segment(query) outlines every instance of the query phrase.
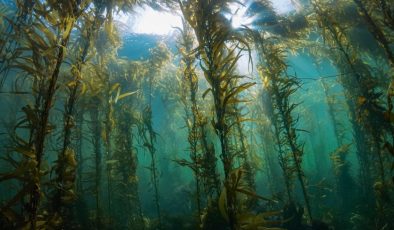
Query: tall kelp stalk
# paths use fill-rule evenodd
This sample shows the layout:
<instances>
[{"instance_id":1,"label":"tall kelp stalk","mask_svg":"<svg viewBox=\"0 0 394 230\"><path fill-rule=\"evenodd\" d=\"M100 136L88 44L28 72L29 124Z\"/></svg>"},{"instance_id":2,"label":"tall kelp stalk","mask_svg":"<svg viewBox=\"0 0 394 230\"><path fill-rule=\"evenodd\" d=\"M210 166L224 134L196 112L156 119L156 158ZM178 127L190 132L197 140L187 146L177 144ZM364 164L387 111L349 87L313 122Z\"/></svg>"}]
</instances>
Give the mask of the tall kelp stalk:
<instances>
[{"instance_id":1,"label":"tall kelp stalk","mask_svg":"<svg viewBox=\"0 0 394 230\"><path fill-rule=\"evenodd\" d=\"M392 45L394 37L392 34L394 31L394 14L392 11L391 2L384 0L374 0L370 1L362 0L353 0L357 7L360 14L365 20L368 26L369 30L376 40L380 45L384 51L391 66L391 68L394 68L394 55L392 49L389 47Z\"/></svg>"},{"instance_id":2,"label":"tall kelp stalk","mask_svg":"<svg viewBox=\"0 0 394 230\"><path fill-rule=\"evenodd\" d=\"M75 126L75 112L77 101L83 92L84 91L80 91L82 82L82 69L85 65L87 60L88 52L91 46L91 41L96 34L100 26L98 12L94 16L86 15L83 22L84 24L81 28L81 34L74 48L75 58L74 62L71 67L71 79L67 82L68 96L65 106L63 118L64 125L63 128L63 143L56 162L55 169L57 178L55 179L57 187L52 203L54 215L58 215L62 217L62 219L70 215L65 206L76 199L75 186L77 169L75 152L71 145L72 145L72 131ZM69 223L69 220L63 220L61 224Z\"/></svg>"},{"instance_id":3,"label":"tall kelp stalk","mask_svg":"<svg viewBox=\"0 0 394 230\"><path fill-rule=\"evenodd\" d=\"M81 97L76 105L75 114L75 128L74 134L75 140L73 145L75 150L76 157L77 163L76 182L76 186L75 190L77 195L77 199L75 203L74 210L74 217L76 221L78 221L79 226L87 229L89 220L87 216L87 207L84 196L86 192L86 188L85 183L86 178L84 174L84 170L88 164L86 164L87 160L85 148L86 144L85 129L86 131L86 122L85 117L86 111L83 105L83 101Z\"/></svg>"},{"instance_id":4,"label":"tall kelp stalk","mask_svg":"<svg viewBox=\"0 0 394 230\"><path fill-rule=\"evenodd\" d=\"M114 127L115 139L115 146L112 158L106 163L111 165L111 177L113 181L114 188L113 203L115 224L116 228L120 228L124 229L129 228L145 229L139 191L139 182L137 174L138 163L137 150L135 143L136 136L133 132L133 127L140 125L137 114L138 108L138 101L143 98L138 94L131 97L126 97L133 95L141 87L141 80L140 76L146 74L146 68L141 64L144 62L130 62L119 59L120 69L115 73L121 76L126 76L120 80L117 87L120 93L120 86L125 86L127 90L133 90L124 94L117 93L113 100L114 104L114 115L115 123Z\"/></svg>"},{"instance_id":5,"label":"tall kelp stalk","mask_svg":"<svg viewBox=\"0 0 394 230\"><path fill-rule=\"evenodd\" d=\"M303 145L299 143L297 131L301 130L296 128L298 118L294 118L294 110L298 104L291 102L291 96L300 88L300 83L298 79L287 74L287 70L288 66L285 62L285 56L283 48L274 38L270 39L265 39L263 34L255 33L255 40L257 49L261 58L261 62L262 66L259 72L266 82L267 88L272 99L274 118L274 126L279 147L280 162L285 178L286 186L288 190L288 194L291 203L293 201L291 195L291 181L294 174L297 178L301 187L307 212L309 222L312 223L312 212L303 171L301 163L304 152Z\"/></svg>"},{"instance_id":6,"label":"tall kelp stalk","mask_svg":"<svg viewBox=\"0 0 394 230\"><path fill-rule=\"evenodd\" d=\"M390 126L384 120L379 119L383 113L384 108L379 103L381 93L379 93L378 84L367 64L363 63L360 54L352 44L347 35L347 31L330 16L325 4L318 1L313 1L313 6L316 13L319 25L325 33L325 38L329 45L338 49L343 64L338 66L352 73L345 78L340 79L343 86L348 92L348 98L352 104L349 108L354 115L353 119L359 124L361 130L369 136L367 141L374 152L372 158L377 157L378 161L377 172L379 175L380 179L384 184L384 170L382 154L380 143L381 142L380 135L377 129L382 130L387 130Z\"/></svg>"},{"instance_id":7,"label":"tall kelp stalk","mask_svg":"<svg viewBox=\"0 0 394 230\"><path fill-rule=\"evenodd\" d=\"M266 170L267 177L271 194L276 194L280 192L280 183L278 183L278 178L280 177L276 161L278 156L279 152L283 153L280 145L276 145L272 143L279 143L276 137L276 131L272 129L273 123L271 123L274 119L272 100L269 92L265 89L268 85L268 81L263 79L263 87L259 91L256 103L253 108L254 113L255 113L252 117L257 120L256 122L254 135L257 135L254 137L256 144L260 139L261 150L264 155L264 160L265 162L264 167ZM291 191L289 185L286 185L286 191L287 197L290 201L291 196L290 195ZM255 141L251 141L252 144Z\"/></svg>"},{"instance_id":8,"label":"tall kelp stalk","mask_svg":"<svg viewBox=\"0 0 394 230\"><path fill-rule=\"evenodd\" d=\"M317 15L318 22L323 31L323 33L327 42L333 42L332 46L337 47L340 52L340 58L345 61L345 70L349 70L350 74L339 78L340 81L346 91L347 101L351 116L351 120L355 133L356 146L357 148L362 172L361 173L363 179L364 187L371 187L371 179L367 179L370 177L370 160L368 154L368 149L373 149L371 142L363 129L363 124L358 123L357 102L357 98L365 98L363 92L367 91L359 82L363 74L356 66L356 61L352 58L350 41L348 41L344 33L345 32L335 20L330 16L328 14L327 6L318 1L313 1L312 4Z\"/></svg>"},{"instance_id":9,"label":"tall kelp stalk","mask_svg":"<svg viewBox=\"0 0 394 230\"><path fill-rule=\"evenodd\" d=\"M132 112L127 104L123 104L118 106L117 120L118 120L115 131L116 133L116 148L114 152L113 159L107 164L113 164L113 170L115 174L120 176L120 182L115 181L114 184L116 185L114 198L119 199L118 206L123 204L126 206L118 207L121 211L117 214L120 221L117 225L122 228L133 228L144 229L143 217L138 190L137 163L138 164L136 148L133 145L134 134L132 132L132 127L134 123L129 121L134 119Z\"/></svg>"},{"instance_id":10,"label":"tall kelp stalk","mask_svg":"<svg viewBox=\"0 0 394 230\"><path fill-rule=\"evenodd\" d=\"M102 215L101 201L102 197L101 195L102 173L102 143L101 134L102 126L100 120L100 115L101 115L99 106L102 102L98 96L95 96L90 99L89 104L97 106L93 106L89 109L90 123L90 128L92 135L91 142L93 146L94 157L94 175L93 182L94 186L92 191L95 199L95 223L97 230L102 228L103 213Z\"/></svg>"},{"instance_id":11,"label":"tall kelp stalk","mask_svg":"<svg viewBox=\"0 0 394 230\"><path fill-rule=\"evenodd\" d=\"M151 157L151 164L149 168L151 172L151 181L154 191L154 199L158 220L158 228L162 230L162 218L160 206L159 189L158 179L159 179L158 171L157 166L157 155L156 157L157 150L155 146L156 138L156 133L153 128L152 102L153 96L154 78L159 74L162 67L169 61L170 55L168 48L163 43L159 43L157 47L150 49L150 56L148 62L146 63L149 67L149 68L145 76L145 81L143 85L144 88L147 88L146 92L146 96L147 104L141 113L141 121L139 126L139 130L140 138L142 139L143 145L148 151Z\"/></svg>"},{"instance_id":12,"label":"tall kelp stalk","mask_svg":"<svg viewBox=\"0 0 394 230\"><path fill-rule=\"evenodd\" d=\"M290 158L286 154L286 150L283 142L280 136L280 126L278 114L274 112L275 108L273 98L269 89L269 80L268 76L264 76L263 69L262 67L259 67L259 74L263 83L264 89L262 96L262 100L261 102L267 117L271 122L272 126L273 139L276 145L275 144L276 151L278 155L279 164L282 170L283 179L284 179L285 186L288 202L293 203L293 173L291 169L290 171L291 165Z\"/></svg>"},{"instance_id":13,"label":"tall kelp stalk","mask_svg":"<svg viewBox=\"0 0 394 230\"><path fill-rule=\"evenodd\" d=\"M232 118L235 125L235 129L230 133L233 136L234 146L240 146L237 155L239 155L240 165L245 171L245 175L249 188L255 191L255 181L254 177L255 173L255 169L252 166L249 155L250 155L248 147L248 142L244 132L244 127L243 123L249 119L243 117L245 116L240 112L243 111L243 107L238 107L235 103L231 110L233 118ZM242 101L241 97L236 99L237 100ZM252 204L254 199L251 199Z\"/></svg>"},{"instance_id":14,"label":"tall kelp stalk","mask_svg":"<svg viewBox=\"0 0 394 230\"><path fill-rule=\"evenodd\" d=\"M233 170L235 154L231 152L228 134L235 123L230 121L230 112L233 105L239 103L238 95L248 88L255 84L248 82L240 84L237 82L244 77L235 74L235 68L243 50L242 46L248 47L239 33L231 28L230 23L222 16L221 11L232 1L179 1L180 6L184 17L193 29L199 42L198 53L200 57L200 65L204 72L205 78L211 87L204 94L204 96L211 92L213 97L215 118L211 120L220 141L221 151L221 158L223 165L225 178L223 195L224 193L226 200L226 205L225 218L228 220L230 229L237 229L236 210L236 196L233 182L237 183L235 179L230 177Z\"/></svg>"},{"instance_id":15,"label":"tall kelp stalk","mask_svg":"<svg viewBox=\"0 0 394 230\"><path fill-rule=\"evenodd\" d=\"M342 107L338 107L338 103L340 103L338 96L333 95L330 90L332 86L323 79L321 81L322 86L325 96L326 103L328 107L328 112L333 128L334 133L336 138L337 148L331 153L330 157L332 161L336 182L335 190L336 194L340 201L339 205L337 210L339 214L339 218L346 223L346 221L349 217L350 212L347 210L354 205L355 200L351 193L356 189L356 185L354 180L351 174L351 166L349 160L346 158L349 154L352 144L349 140L346 139L346 128L341 120L340 116L345 115L346 111L341 110Z\"/></svg>"},{"instance_id":16,"label":"tall kelp stalk","mask_svg":"<svg viewBox=\"0 0 394 230\"><path fill-rule=\"evenodd\" d=\"M390 7L391 3L389 1L383 0L366 1L364 0L353 0L355 4L356 4L360 14L365 20L368 25L368 29L375 39L385 52L388 62L390 66L389 75L390 84L387 90L386 101L387 101L386 110L384 113L385 119L390 121L391 125L391 136L394 136L394 132L392 124L393 123L391 118L393 114L392 109L393 111L394 83L394 76L393 72L394 68L394 56L393 52L392 47L394 40L394 15L392 7ZM394 149L393 151L394 140L390 141L392 142L386 140L384 144L384 148L394 157ZM393 173L394 169L390 169L391 173ZM394 181L394 177L392 174L392 181ZM394 161L393 157L390 161Z\"/></svg>"},{"instance_id":17,"label":"tall kelp stalk","mask_svg":"<svg viewBox=\"0 0 394 230\"><path fill-rule=\"evenodd\" d=\"M382 89L379 88L379 80L375 77L371 67L362 59L360 51L354 46L348 35L344 25L339 24L332 16L336 14L340 17L340 13L336 12L331 12L325 3L321 1L312 1L312 5L315 12L318 25L323 31L324 37L329 46L338 50L338 54L333 57L337 66L345 73L349 73L348 75L340 77L340 81L346 92L347 102L350 112L351 121L353 126L357 150L360 161L362 177L362 182L365 200L372 204L373 201L371 192L373 180L375 179L374 186L378 211L378 216L375 224L379 226L383 226L389 222L390 202L383 201L388 193L386 177L387 168L385 164L387 158L383 146L387 139L392 133L392 127L389 120L384 118L387 110L382 103ZM375 176L371 174L375 172Z\"/></svg>"},{"instance_id":18,"label":"tall kelp stalk","mask_svg":"<svg viewBox=\"0 0 394 230\"><path fill-rule=\"evenodd\" d=\"M202 154L201 165L201 179L204 186L205 193L207 194L208 202L213 202L219 197L220 191L220 180L219 175L217 169L217 158L215 152L215 148L213 142L208 139L210 139L209 132L209 124L206 117L200 112L198 118L198 123L200 134L200 142Z\"/></svg>"},{"instance_id":19,"label":"tall kelp stalk","mask_svg":"<svg viewBox=\"0 0 394 230\"><path fill-rule=\"evenodd\" d=\"M112 156L112 145L111 141L112 133L115 123L113 116L113 108L114 100L117 100L117 98L113 99L114 92L117 92L118 97L120 93L120 88L119 83L111 83L112 78L114 78L113 73L111 70L111 60L106 57L108 54L108 49L112 53L116 52L116 50L120 45L120 39L118 36L117 31L113 29L113 20L112 11L109 10L106 15L107 20L104 25L104 30L101 37L100 46L103 46L107 48L99 47L99 53L98 62L100 70L106 73L103 82L103 98L102 102L104 117L103 126L101 130L101 137L104 145L105 159L106 162L110 161ZM106 204L109 216L110 219L112 215L111 196L112 193L111 188L112 183L110 174L111 172L112 164L105 164L105 170L107 183L106 190ZM111 58L114 58L114 55L111 55Z\"/></svg>"},{"instance_id":20,"label":"tall kelp stalk","mask_svg":"<svg viewBox=\"0 0 394 230\"><path fill-rule=\"evenodd\" d=\"M105 15L105 19L104 28L100 36L98 37L99 43L97 47L98 55L97 63L100 69L106 73L106 77L103 82L104 94L103 96L104 124L101 131L101 136L104 144L105 158L106 162L110 162L112 159L112 144L111 139L113 130L115 125L115 121L113 113L114 105L120 97L124 97L127 95L120 95L120 91L121 89L119 83L112 83L110 78L115 78L114 73L110 70L113 64L111 61L115 62L116 52L121 44L120 38L117 30L114 24L114 12L121 10L125 12L130 10L138 3L134 0L122 1L100 1L100 0L95 3L100 7L100 13ZM112 180L111 173L113 164L105 164L105 168L107 184L106 189L106 202L109 218L110 220L112 216ZM114 92L118 92L116 96L112 95Z\"/></svg>"},{"instance_id":21,"label":"tall kelp stalk","mask_svg":"<svg viewBox=\"0 0 394 230\"><path fill-rule=\"evenodd\" d=\"M109 186L111 183L109 175L110 172L109 165L103 165L103 159L110 160L110 139L114 121L112 117L112 95L116 89L119 98L120 89L118 84L112 82L113 75L110 68L116 57L116 51L120 45L120 39L116 31L113 26L112 13L107 12L107 19L104 23L104 28L98 32L96 39L95 46L97 53L96 58L92 66L92 72L97 76L89 81L90 94L86 96L89 100L90 127L92 131L92 142L94 151L94 187L93 191L95 195L96 206L95 223L97 228L103 228L104 224L108 224L111 220L111 211L109 208L107 213L102 211L102 206L104 202L110 208L110 199L111 191ZM106 168L107 187L106 188L106 198L102 192L103 182L103 173ZM102 148L104 146L104 154Z\"/></svg>"},{"instance_id":22,"label":"tall kelp stalk","mask_svg":"<svg viewBox=\"0 0 394 230\"><path fill-rule=\"evenodd\" d=\"M182 66L181 87L182 85L181 100L184 105L186 115L185 119L188 130L188 140L190 147L190 163L186 160L178 160L177 162L181 165L188 166L194 173L196 189L196 199L198 219L199 226L202 226L201 215L202 217L202 211L201 176L201 165L202 157L200 151L199 145L200 133L198 124L199 114L199 110L197 102L198 82L198 77L195 72L196 58L193 52L195 43L191 27L183 20L183 27L180 31L179 45L178 49L181 55Z\"/></svg>"},{"instance_id":23,"label":"tall kelp stalk","mask_svg":"<svg viewBox=\"0 0 394 230\"><path fill-rule=\"evenodd\" d=\"M217 171L215 151L213 144L208 141L208 131L207 122L202 110L198 102L198 77L196 73L195 38L191 27L183 20L183 29L181 29L180 40L178 49L181 56L181 75L180 79L181 91L181 100L185 108L185 119L188 130L188 140L190 147L190 161L183 159L175 161L182 166L188 166L193 172L195 176L196 186L196 199L198 215L198 220L200 228L206 228L212 221L210 221L212 209L217 211L216 207L220 189L219 177ZM208 200L208 206L203 211L204 200ZM204 199L203 188L208 199ZM215 203L214 207L211 206Z\"/></svg>"},{"instance_id":24,"label":"tall kelp stalk","mask_svg":"<svg viewBox=\"0 0 394 230\"><path fill-rule=\"evenodd\" d=\"M60 70L63 62L66 56L66 52L72 29L73 29L77 20L84 12L90 1L51 1L35 2L34 6L31 6L31 17L32 22L25 26L23 23L16 25L14 21L9 21L15 32L15 39L18 39L20 45L15 50L16 55L12 63L7 67L17 71L22 71L30 78L35 103L34 108L25 105L24 109L26 117L22 119L17 128L27 128L29 133L27 140L19 136L17 145L23 145L23 151L16 151L28 157L31 164L26 170L32 173L30 179L23 185L23 189L16 194L16 195L2 210L8 209L15 204L15 202L28 196L28 204L24 207L28 218L18 223L29 224L31 229L37 228L37 225L47 224L48 219L41 215L37 219L40 208L40 203L42 195L41 184L41 168L43 157L45 153L45 143L47 135L53 130L53 126L49 122L51 109L54 104ZM57 218L51 220L50 225L57 225L59 221ZM28 7L21 3L19 7ZM25 3L30 4L27 0Z\"/></svg>"},{"instance_id":25,"label":"tall kelp stalk","mask_svg":"<svg viewBox=\"0 0 394 230\"><path fill-rule=\"evenodd\" d=\"M0 63L0 88L3 87L8 75L10 71L9 65L11 64L14 59L18 57L18 53L14 51L19 45L20 39L23 35L23 31L21 30L21 26L26 27L31 25L34 17L33 12L35 2L27 0L20 0L16 2L17 8L12 10L5 4L0 7L0 16L3 22L9 21L13 23L0 23L1 27L0 27L2 35L3 35L0 39L0 56L1 54Z\"/></svg>"}]
</instances>

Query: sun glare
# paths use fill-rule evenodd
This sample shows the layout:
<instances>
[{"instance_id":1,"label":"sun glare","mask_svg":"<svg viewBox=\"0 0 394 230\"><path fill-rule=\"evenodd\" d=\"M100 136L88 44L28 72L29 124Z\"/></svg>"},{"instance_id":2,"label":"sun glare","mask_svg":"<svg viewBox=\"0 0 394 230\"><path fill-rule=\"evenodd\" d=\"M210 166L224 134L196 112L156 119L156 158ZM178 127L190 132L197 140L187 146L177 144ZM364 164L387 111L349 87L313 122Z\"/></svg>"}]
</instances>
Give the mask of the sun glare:
<instances>
[{"instance_id":1,"label":"sun glare","mask_svg":"<svg viewBox=\"0 0 394 230\"><path fill-rule=\"evenodd\" d=\"M285 14L291 11L295 10L295 8L293 2L290 0L271 0L272 4L273 7L278 14Z\"/></svg>"},{"instance_id":2,"label":"sun glare","mask_svg":"<svg viewBox=\"0 0 394 230\"><path fill-rule=\"evenodd\" d=\"M244 25L247 26L253 21L252 18L246 16L246 12L248 8L247 6L239 4L240 3L234 3L236 4L231 4L229 7L231 11L231 15L229 15L229 19L231 20L232 27L234 28L238 28Z\"/></svg>"},{"instance_id":3,"label":"sun glare","mask_svg":"<svg viewBox=\"0 0 394 230\"><path fill-rule=\"evenodd\" d=\"M145 34L167 35L173 31L175 27L182 27L182 20L180 14L172 14L168 12L162 12L154 10L149 7L138 7L133 14L127 14L119 13L115 19L123 24L126 28L127 32ZM230 5L231 14L226 16L231 22L233 28L239 28L244 25L249 26L253 22L254 18L247 15L247 11L252 1L247 0L244 4L236 3ZM291 0L271 0L274 8L278 14L284 14L294 10L294 6Z\"/></svg>"},{"instance_id":4,"label":"sun glare","mask_svg":"<svg viewBox=\"0 0 394 230\"><path fill-rule=\"evenodd\" d=\"M170 33L174 30L174 27L182 27L182 21L180 16L166 12L160 12L153 9L149 7L141 8L136 9L134 14L130 15L126 15L121 13L117 15L116 19L126 25L128 30L127 32L143 34L147 34L166 35Z\"/></svg>"}]
</instances>

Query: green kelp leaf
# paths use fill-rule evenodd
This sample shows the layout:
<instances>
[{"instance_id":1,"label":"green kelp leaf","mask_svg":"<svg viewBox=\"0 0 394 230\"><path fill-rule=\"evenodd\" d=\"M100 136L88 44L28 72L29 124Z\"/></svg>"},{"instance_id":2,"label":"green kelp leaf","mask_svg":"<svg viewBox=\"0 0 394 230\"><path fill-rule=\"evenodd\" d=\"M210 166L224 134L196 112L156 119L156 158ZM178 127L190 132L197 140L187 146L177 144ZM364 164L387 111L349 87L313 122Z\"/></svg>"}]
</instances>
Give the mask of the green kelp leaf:
<instances>
[{"instance_id":1,"label":"green kelp leaf","mask_svg":"<svg viewBox=\"0 0 394 230\"><path fill-rule=\"evenodd\" d=\"M202 94L202 98L205 99L206 95L211 91L213 90L210 88L209 88Z\"/></svg>"},{"instance_id":2,"label":"green kelp leaf","mask_svg":"<svg viewBox=\"0 0 394 230\"><path fill-rule=\"evenodd\" d=\"M270 199L259 195L253 191L250 191L246 189L242 188L238 188L240 187L236 188L235 187L235 191L239 192L251 197L259 199L266 201L277 203L277 201L275 200Z\"/></svg>"},{"instance_id":3,"label":"green kelp leaf","mask_svg":"<svg viewBox=\"0 0 394 230\"><path fill-rule=\"evenodd\" d=\"M120 85L120 83L116 83L112 85L110 91L110 93L114 92L115 90L119 89Z\"/></svg>"},{"instance_id":4,"label":"green kelp leaf","mask_svg":"<svg viewBox=\"0 0 394 230\"><path fill-rule=\"evenodd\" d=\"M41 220L40 220L36 222L36 226L35 227L39 229L45 229L46 224L47 226L47 221Z\"/></svg>"},{"instance_id":5,"label":"green kelp leaf","mask_svg":"<svg viewBox=\"0 0 394 230\"><path fill-rule=\"evenodd\" d=\"M28 147L23 146L19 146L15 148L15 151L24 155L32 159L35 159L36 158L36 154L35 151Z\"/></svg>"},{"instance_id":6,"label":"green kelp leaf","mask_svg":"<svg viewBox=\"0 0 394 230\"><path fill-rule=\"evenodd\" d=\"M227 201L226 192L226 188L224 187L221 192L218 203L219 210L222 216L225 220L229 221L228 215L227 212Z\"/></svg>"},{"instance_id":7,"label":"green kelp leaf","mask_svg":"<svg viewBox=\"0 0 394 230\"><path fill-rule=\"evenodd\" d=\"M9 68L14 69L18 69L23 71L27 73L28 74L33 75L37 75L41 76L42 75L40 71L35 69L36 68L32 67L30 63L26 63L20 62L15 61L14 64L9 65Z\"/></svg>"},{"instance_id":8,"label":"green kelp leaf","mask_svg":"<svg viewBox=\"0 0 394 230\"><path fill-rule=\"evenodd\" d=\"M107 159L106 164L115 164L119 162L119 160L108 160Z\"/></svg>"},{"instance_id":9,"label":"green kelp leaf","mask_svg":"<svg viewBox=\"0 0 394 230\"><path fill-rule=\"evenodd\" d=\"M75 153L73 149L69 148L67 148L64 154L65 159L63 160L66 160L67 164L68 164L73 167L76 167L77 166L77 162L75 157Z\"/></svg>"},{"instance_id":10,"label":"green kelp leaf","mask_svg":"<svg viewBox=\"0 0 394 230\"><path fill-rule=\"evenodd\" d=\"M66 189L64 196L61 198L63 202L68 203L72 203L70 202L76 201L74 200L78 197L77 196L74 191L73 189L68 189L67 191Z\"/></svg>"},{"instance_id":11,"label":"green kelp leaf","mask_svg":"<svg viewBox=\"0 0 394 230\"><path fill-rule=\"evenodd\" d=\"M226 105L231 98L233 98L240 93L245 90L255 85L257 83L253 82L247 82L249 83L244 83L232 89L226 96L224 100L224 104Z\"/></svg>"},{"instance_id":12,"label":"green kelp leaf","mask_svg":"<svg viewBox=\"0 0 394 230\"><path fill-rule=\"evenodd\" d=\"M115 105L118 101L119 100L120 100L124 98L132 95L137 93L138 91L138 90L133 92L129 92L121 94L120 93L121 90L119 86L118 88L117 93L115 98L114 101Z\"/></svg>"},{"instance_id":13,"label":"green kelp leaf","mask_svg":"<svg viewBox=\"0 0 394 230\"><path fill-rule=\"evenodd\" d=\"M72 17L70 17L65 20L65 31L64 31L62 39L64 40L70 35L71 31L74 26L75 19Z\"/></svg>"},{"instance_id":14,"label":"green kelp leaf","mask_svg":"<svg viewBox=\"0 0 394 230\"><path fill-rule=\"evenodd\" d=\"M119 95L119 96L115 102L129 96L133 95L139 91L133 91L135 92L130 92Z\"/></svg>"}]
</instances>

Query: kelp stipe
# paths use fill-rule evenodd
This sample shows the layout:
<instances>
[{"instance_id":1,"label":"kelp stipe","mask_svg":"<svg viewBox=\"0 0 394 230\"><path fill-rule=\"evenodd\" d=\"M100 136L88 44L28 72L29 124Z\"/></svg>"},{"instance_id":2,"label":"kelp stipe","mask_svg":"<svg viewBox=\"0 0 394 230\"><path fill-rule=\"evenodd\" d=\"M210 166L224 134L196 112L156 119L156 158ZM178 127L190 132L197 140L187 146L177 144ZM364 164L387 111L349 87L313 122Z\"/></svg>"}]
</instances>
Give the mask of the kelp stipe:
<instances>
[{"instance_id":1,"label":"kelp stipe","mask_svg":"<svg viewBox=\"0 0 394 230\"><path fill-rule=\"evenodd\" d=\"M188 130L188 140L190 147L190 157L191 163L184 159L175 161L181 165L187 166L193 171L195 179L196 189L197 219L200 227L202 224L201 216L202 216L202 200L201 194L202 190L201 167L200 163L202 159L199 146L200 133L198 124L199 114L199 110L197 102L198 82L198 78L195 72L196 59L193 53L194 45L195 42L192 34L192 30L185 20L183 23L183 29L179 28L180 34L178 51L181 55L181 59L183 67L181 70L182 74L181 79L182 94L181 99L185 107L185 112L186 116L185 119ZM190 97L189 101L186 100Z\"/></svg>"},{"instance_id":2,"label":"kelp stipe","mask_svg":"<svg viewBox=\"0 0 394 230\"><path fill-rule=\"evenodd\" d=\"M331 47L337 47L340 54L339 58L344 62L338 63L339 69L343 69L343 72L351 72L345 76L341 75L339 79L345 90L349 109L350 110L353 127L355 131L355 139L360 161L361 169L361 173L363 180L364 197L369 201L372 196L373 179L375 181L375 190L378 183L384 186L378 186L379 193L384 193L387 188L385 185L386 177L385 175L387 170L384 164L386 158L383 147L384 140L388 137L386 133L390 135L392 129L391 124L384 119L381 119L386 110L380 102L381 95L379 86L370 65L363 61L362 54L357 48L353 46L345 26L338 24L335 19L327 15L328 7L319 1L313 1L312 4L316 13L319 26L329 33L325 33L325 39ZM382 227L388 220L382 220L388 217L382 211L379 215L380 223ZM378 203L381 202L381 196L375 193ZM371 162L376 159L376 166ZM382 136L378 130L384 131ZM340 16L342 12L336 13ZM387 206L381 210L387 209ZM369 149L372 153L367 152Z\"/></svg>"},{"instance_id":3,"label":"kelp stipe","mask_svg":"<svg viewBox=\"0 0 394 230\"><path fill-rule=\"evenodd\" d=\"M148 63L150 67L148 69L145 81L145 85L148 89L146 93L146 98L147 103L141 114L141 121L139 129L139 133L141 137L144 146L149 152L151 157L151 161L149 169L151 172L151 182L154 189L154 199L158 220L158 229L162 229L162 219L160 203L159 192L159 178L158 174L157 161L157 150L155 146L156 138L157 133L153 130L152 115L152 96L155 79L154 79L160 71L161 67L169 60L170 54L165 44L161 43L156 47L150 50L150 57Z\"/></svg>"},{"instance_id":4,"label":"kelp stipe","mask_svg":"<svg viewBox=\"0 0 394 230\"><path fill-rule=\"evenodd\" d=\"M234 191L228 189L230 177L233 165L233 157L230 152L228 140L229 125L226 120L226 110L229 105L229 101L240 92L254 84L249 83L239 86L231 88L230 84L235 84L236 78L238 78L234 73L234 69L238 60L241 56L240 51L236 51L236 47L228 48L225 44L226 41L233 40L237 42L237 35L233 33L229 27L231 25L222 24L220 20L221 15L215 11L225 6L228 2L226 1L210 2L199 1L195 2L187 2L183 3L179 2L184 16L195 32L199 43L198 51L202 61L201 67L204 71L204 76L211 87L204 95L211 91L213 96L216 119L211 120L221 144L221 159L224 167L226 195L226 210L229 223L230 229L236 229L236 217L235 196ZM241 38L238 42L244 42Z\"/></svg>"},{"instance_id":5,"label":"kelp stipe","mask_svg":"<svg viewBox=\"0 0 394 230\"><path fill-rule=\"evenodd\" d=\"M296 128L297 118L294 118L294 109L299 105L291 101L291 97L301 85L296 78L292 77L287 74L287 66L284 62L284 54L279 45L272 41L266 40L262 35L256 34L255 40L265 67L262 68L260 73L262 78L267 78L267 89L270 93L273 100L274 116L274 125L277 138L280 156L280 163L282 168L290 203L294 202L291 194L293 177L296 176L301 186L307 212L309 222L312 223L312 211L303 171L301 164L304 150L302 145L297 139L297 135L296 131L301 131Z\"/></svg>"},{"instance_id":6,"label":"kelp stipe","mask_svg":"<svg viewBox=\"0 0 394 230\"><path fill-rule=\"evenodd\" d=\"M41 188L41 166L45 152L44 149L47 135L53 130L49 120L50 112L54 103L54 96L57 90L57 85L61 67L65 58L65 54L73 27L78 19L87 7L88 1L82 2L71 1L66 6L58 2L36 3L32 6L30 14L34 21L30 27L12 25L13 29L24 34L19 40L23 41L23 45L17 47L18 55L8 67L14 70L19 70L25 72L31 79L35 100L34 108L26 106L27 117L20 124L26 122L31 125L26 126L30 131L30 136L27 140L19 139L24 142L25 148L28 148L31 165L30 169L35 179L27 183L21 191L17 195L7 209L14 205L16 200L17 201L27 196L29 201L26 206L26 214L28 217L26 223L20 222L23 226L29 225L33 230L39 225L48 224L57 226L61 221L61 217L43 217L42 215L38 218L42 193ZM47 7L53 8L53 12L48 12L44 10ZM47 24L52 25L52 30L46 27ZM45 75L49 72L49 78Z\"/></svg>"}]
</instances>

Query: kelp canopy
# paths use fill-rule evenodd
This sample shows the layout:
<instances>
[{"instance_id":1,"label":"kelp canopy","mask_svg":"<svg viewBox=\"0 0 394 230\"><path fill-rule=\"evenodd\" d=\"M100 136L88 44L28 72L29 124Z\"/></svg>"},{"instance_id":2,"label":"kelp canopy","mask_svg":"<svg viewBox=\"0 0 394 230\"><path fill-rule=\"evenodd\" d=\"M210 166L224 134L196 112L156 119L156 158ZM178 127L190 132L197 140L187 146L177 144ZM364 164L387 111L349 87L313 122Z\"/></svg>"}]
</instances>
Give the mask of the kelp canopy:
<instances>
[{"instance_id":1,"label":"kelp canopy","mask_svg":"<svg viewBox=\"0 0 394 230\"><path fill-rule=\"evenodd\" d=\"M0 22L0 229L229 229L233 230L280 229L298 230L307 229L394 229L394 13L393 2L388 0L296 0L282 1L287 11L277 7L279 1L261 0L236 1L232 0L38 0L0 1ZM183 22L167 36L125 33L124 26L117 19L119 14L129 15L136 21L136 12L149 7L157 11L178 15Z\"/></svg>"}]
</instances>

